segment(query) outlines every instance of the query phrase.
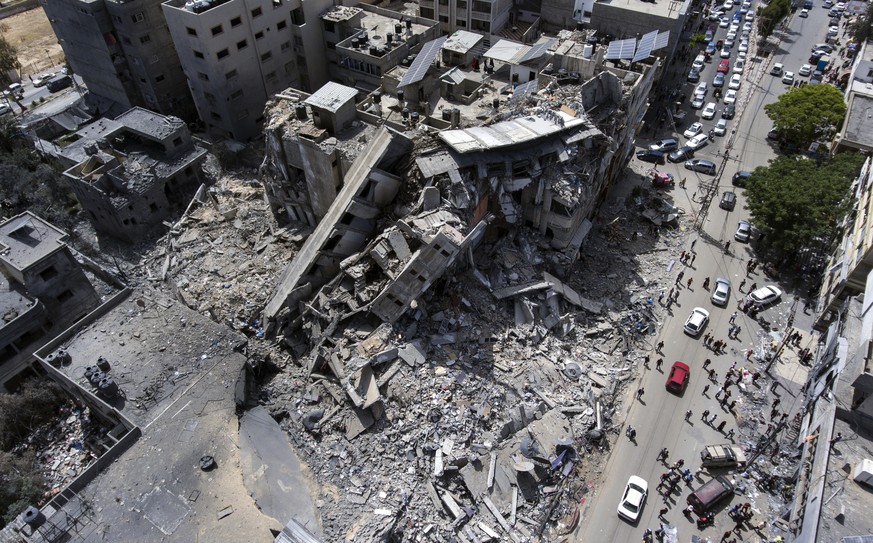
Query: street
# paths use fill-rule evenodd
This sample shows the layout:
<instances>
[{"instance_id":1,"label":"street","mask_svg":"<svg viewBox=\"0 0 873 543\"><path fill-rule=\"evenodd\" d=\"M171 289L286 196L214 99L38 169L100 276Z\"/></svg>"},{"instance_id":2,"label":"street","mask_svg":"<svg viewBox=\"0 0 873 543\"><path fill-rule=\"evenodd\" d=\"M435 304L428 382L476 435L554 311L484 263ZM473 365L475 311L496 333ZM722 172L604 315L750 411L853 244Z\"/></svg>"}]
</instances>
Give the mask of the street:
<instances>
[{"instance_id":1,"label":"street","mask_svg":"<svg viewBox=\"0 0 873 543\"><path fill-rule=\"evenodd\" d=\"M645 528L657 529L659 510L668 508L663 520L679 528L679 541L687 541L694 534L717 539L736 525L723 513L731 505L754 499L737 495L716 506L716 525L700 530L683 512L688 494L716 474L736 475L728 470L702 471L689 486L682 482L666 501L655 488L668 465L656 459L662 447L669 451L669 465L680 459L694 473L700 465L700 452L703 446L730 442L726 434L735 430L734 444L750 445L761 434L744 436L733 413L721 407L715 397L731 365L761 371L764 365L746 363L746 352L774 338L746 314L739 311L735 323L742 327L737 339L728 339L731 315L753 285L777 284L784 292L781 300L759 314L782 332L789 321L789 312L794 309L794 327L809 331L812 322L791 301L797 293L769 280L760 269L747 277L746 265L755 256L750 246L733 239L738 220L750 218L744 208L743 189L731 186L733 173L765 165L777 155L773 141L766 138L772 124L762 108L787 89L781 78L768 73L774 61L795 73L808 61L812 44L824 42L829 12L818 4L805 19L792 14L787 30L773 34L781 42L771 57L758 59L754 35L738 96L736 117L728 122L728 132L695 153L695 157L710 160L723 167L715 188L712 176L686 170L681 163L658 166L658 170L672 173L676 180L688 179L684 189L678 185L670 192L675 204L688 212L686 224L694 224L701 214L705 191L713 195L700 231L688 230L681 244L673 247L672 270L665 269L660 286L670 290L679 271L685 272L677 301L669 308L656 302L663 316L663 327L652 343L664 342L663 355L650 350L650 370L639 365L639 387L645 391L638 400L631 389L626 400L625 424L604 470L601 485L585 504L578 541L639 541ZM637 475L649 482L648 499L637 524L619 518L615 513L629 476ZM805 380L805 367L781 361L770 374L778 378L783 410L795 411L800 407L793 395ZM665 129L636 141L640 150L656 139L674 137L683 145L687 140L681 132L694 121L703 122L705 135L721 117L722 102L714 119L700 120L700 110L690 109L687 98L682 107L689 112L685 122L676 133ZM683 361L691 367L690 381L684 393L674 394L665 390L666 377L674 361ZM714 305L702 284L707 276L714 283L717 276L731 280L731 295L725 308ZM683 324L694 307L701 307L710 312L711 321L696 339L684 333ZM696 85L685 80L693 56L684 64L677 63L665 79L677 82L688 97ZM711 85L705 102L715 101L711 86L719 60L718 51L700 74L700 81ZM765 416L775 395L767 392L771 379L762 377L760 384L748 387L769 400L759 408ZM728 342L725 354L717 355L702 343L705 334ZM732 212L718 207L723 191L737 192L737 206ZM760 508L753 502L754 524L770 518L765 495ZM710 358L719 384L712 384L702 366L705 359ZM747 396L734 385L732 400L738 400L738 412ZM695 255L692 265L680 263L680 253L693 250ZM704 409L717 415L712 426L700 420ZM637 430L635 441L628 440L623 430L630 424ZM719 27L714 40L723 39L727 30ZM732 68L737 57L735 44L730 60ZM658 371L655 361L662 357L665 363ZM694 412L688 421L683 420L688 409ZM716 428L723 420L726 424L720 433ZM726 254L723 247L730 240L730 251ZM686 286L687 279L694 278L691 287ZM746 288L738 288L745 277Z\"/></svg>"}]
</instances>

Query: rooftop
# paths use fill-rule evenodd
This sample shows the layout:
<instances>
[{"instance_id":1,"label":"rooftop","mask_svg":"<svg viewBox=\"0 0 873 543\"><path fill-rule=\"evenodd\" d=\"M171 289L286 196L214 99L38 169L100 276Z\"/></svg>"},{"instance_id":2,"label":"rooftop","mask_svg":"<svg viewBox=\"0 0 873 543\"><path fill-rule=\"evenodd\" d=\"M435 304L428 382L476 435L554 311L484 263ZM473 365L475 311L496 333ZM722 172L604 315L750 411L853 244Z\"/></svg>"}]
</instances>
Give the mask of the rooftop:
<instances>
[{"instance_id":1,"label":"rooftop","mask_svg":"<svg viewBox=\"0 0 873 543\"><path fill-rule=\"evenodd\" d=\"M123 125L130 130L144 136L153 138L160 141L165 139L180 129L185 127L185 122L174 116L165 116L139 107L135 107L118 116L115 120Z\"/></svg>"},{"instance_id":2,"label":"rooftop","mask_svg":"<svg viewBox=\"0 0 873 543\"><path fill-rule=\"evenodd\" d=\"M330 111L334 113L342 106L356 97L359 91L354 88L345 86L331 81L324 85L303 102L306 104Z\"/></svg>"},{"instance_id":3,"label":"rooftop","mask_svg":"<svg viewBox=\"0 0 873 543\"><path fill-rule=\"evenodd\" d=\"M18 317L24 314L38 302L28 297L24 291L23 286L15 282L11 282L2 274L0 274L0 329L11 323ZM0 343L0 347L4 346Z\"/></svg>"},{"instance_id":4,"label":"rooftop","mask_svg":"<svg viewBox=\"0 0 873 543\"><path fill-rule=\"evenodd\" d=\"M873 144L873 89L866 89L873 86L868 83L864 84L857 81L853 83L853 89L858 84L865 87L866 92L862 93L858 92L854 95L851 109L848 113L846 120L845 135L844 139L869 145Z\"/></svg>"},{"instance_id":5,"label":"rooftop","mask_svg":"<svg viewBox=\"0 0 873 543\"><path fill-rule=\"evenodd\" d=\"M462 30L458 30L447 38L441 49L463 54L464 54L474 47L484 38L482 35Z\"/></svg>"},{"instance_id":6,"label":"rooftop","mask_svg":"<svg viewBox=\"0 0 873 543\"><path fill-rule=\"evenodd\" d=\"M444 130L439 133L439 137L456 152L463 153L475 151L490 150L525 143L540 138L555 134L574 127L583 127L586 119L572 116L563 111L549 111L507 121L500 122L489 126L481 126L455 130Z\"/></svg>"},{"instance_id":7,"label":"rooftop","mask_svg":"<svg viewBox=\"0 0 873 543\"><path fill-rule=\"evenodd\" d=\"M0 224L0 259L19 270L25 270L61 248L67 239L67 234L39 217L29 212L25 212Z\"/></svg>"},{"instance_id":8,"label":"rooftop","mask_svg":"<svg viewBox=\"0 0 873 543\"><path fill-rule=\"evenodd\" d=\"M608 6L620 9L624 9L645 14L671 18L678 18L683 9L684 4L690 4L690 0L685 0L681 1L675 0L670 0L659 2L651 2L640 0L604 0L595 3L595 9L599 6Z\"/></svg>"},{"instance_id":9,"label":"rooftop","mask_svg":"<svg viewBox=\"0 0 873 543\"><path fill-rule=\"evenodd\" d=\"M322 17L323 20L337 22L350 20L363 11L360 7L335 6L325 13Z\"/></svg>"}]
</instances>

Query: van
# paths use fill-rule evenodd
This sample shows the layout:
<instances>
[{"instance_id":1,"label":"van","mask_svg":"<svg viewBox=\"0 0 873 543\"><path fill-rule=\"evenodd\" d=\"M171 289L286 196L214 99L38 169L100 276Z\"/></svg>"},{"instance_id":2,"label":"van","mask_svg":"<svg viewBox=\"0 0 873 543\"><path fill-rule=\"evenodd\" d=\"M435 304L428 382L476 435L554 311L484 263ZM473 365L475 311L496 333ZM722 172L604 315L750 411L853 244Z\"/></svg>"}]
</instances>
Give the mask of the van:
<instances>
[{"instance_id":1,"label":"van","mask_svg":"<svg viewBox=\"0 0 873 543\"><path fill-rule=\"evenodd\" d=\"M698 515L703 515L719 502L732 494L734 489L732 483L722 476L717 476L690 494L687 499L687 503L691 506Z\"/></svg>"},{"instance_id":2,"label":"van","mask_svg":"<svg viewBox=\"0 0 873 543\"><path fill-rule=\"evenodd\" d=\"M701 457L702 465L706 467L740 467L746 464L747 458L745 454L740 447L729 444L706 446L701 452Z\"/></svg>"},{"instance_id":3,"label":"van","mask_svg":"<svg viewBox=\"0 0 873 543\"><path fill-rule=\"evenodd\" d=\"M783 70L784 70L783 64L779 63L775 63L771 69L770 73L771 75L780 76L783 74Z\"/></svg>"},{"instance_id":4,"label":"van","mask_svg":"<svg viewBox=\"0 0 873 543\"><path fill-rule=\"evenodd\" d=\"M47 82L46 86L50 92L54 93L69 87L72 85L72 78L68 75L58 75Z\"/></svg>"},{"instance_id":5,"label":"van","mask_svg":"<svg viewBox=\"0 0 873 543\"><path fill-rule=\"evenodd\" d=\"M727 191L723 193L719 206L719 207L728 211L733 211L735 207L736 203L736 194L731 191Z\"/></svg>"}]
</instances>

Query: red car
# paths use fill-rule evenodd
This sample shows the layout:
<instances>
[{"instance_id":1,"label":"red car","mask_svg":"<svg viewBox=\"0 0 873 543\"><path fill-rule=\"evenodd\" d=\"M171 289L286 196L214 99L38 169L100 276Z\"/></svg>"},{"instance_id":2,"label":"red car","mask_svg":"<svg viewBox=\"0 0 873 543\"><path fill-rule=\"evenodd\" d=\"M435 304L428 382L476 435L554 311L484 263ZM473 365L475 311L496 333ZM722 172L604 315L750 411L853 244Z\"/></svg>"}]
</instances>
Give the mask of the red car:
<instances>
[{"instance_id":1,"label":"red car","mask_svg":"<svg viewBox=\"0 0 873 543\"><path fill-rule=\"evenodd\" d=\"M653 186L658 188L665 187L673 187L675 184L673 175L665 172L661 172L653 176L652 182Z\"/></svg>"},{"instance_id":2,"label":"red car","mask_svg":"<svg viewBox=\"0 0 873 543\"><path fill-rule=\"evenodd\" d=\"M690 378L690 370L689 366L682 362L677 361L673 365L666 382L666 390L676 393L680 393L684 391Z\"/></svg>"},{"instance_id":3,"label":"red car","mask_svg":"<svg viewBox=\"0 0 873 543\"><path fill-rule=\"evenodd\" d=\"M727 59L725 59L720 61L717 70L717 72L725 73L726 75L729 71L730 67L730 61Z\"/></svg>"}]
</instances>

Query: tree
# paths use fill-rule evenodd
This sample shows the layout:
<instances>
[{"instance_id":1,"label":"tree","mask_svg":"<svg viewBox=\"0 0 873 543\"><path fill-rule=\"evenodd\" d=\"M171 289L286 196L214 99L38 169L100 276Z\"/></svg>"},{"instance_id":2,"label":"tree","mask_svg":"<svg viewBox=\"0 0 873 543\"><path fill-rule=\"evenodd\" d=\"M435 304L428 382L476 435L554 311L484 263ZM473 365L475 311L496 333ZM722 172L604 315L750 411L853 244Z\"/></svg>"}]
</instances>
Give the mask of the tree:
<instances>
[{"instance_id":1,"label":"tree","mask_svg":"<svg viewBox=\"0 0 873 543\"><path fill-rule=\"evenodd\" d=\"M801 156L781 156L768 165L756 168L749 179L745 191L747 205L755 225L764 236L764 243L777 259L797 260L805 248L821 255L829 253L843 219L854 207L854 199L851 193L851 186L858 174L865 157L855 153L842 153L820 162Z\"/></svg>"},{"instance_id":2,"label":"tree","mask_svg":"<svg viewBox=\"0 0 873 543\"><path fill-rule=\"evenodd\" d=\"M764 106L765 111L774 123L774 127L782 140L804 149L814 142L821 140L831 140L842 123L847 109L841 92L831 85L816 84L793 88L778 97L777 101Z\"/></svg>"},{"instance_id":3,"label":"tree","mask_svg":"<svg viewBox=\"0 0 873 543\"><path fill-rule=\"evenodd\" d=\"M6 40L4 36L0 35L0 86L5 87L11 83L9 72L18 70L21 65L18 59L18 53L16 48Z\"/></svg>"},{"instance_id":4,"label":"tree","mask_svg":"<svg viewBox=\"0 0 873 543\"><path fill-rule=\"evenodd\" d=\"M698 49L706 43L706 36L702 33L696 33L689 38L689 48L692 52Z\"/></svg>"},{"instance_id":5,"label":"tree","mask_svg":"<svg viewBox=\"0 0 873 543\"><path fill-rule=\"evenodd\" d=\"M870 3L864 15L859 16L855 22L849 27L849 32L855 42L860 45L864 43L873 36L873 3Z\"/></svg>"},{"instance_id":6,"label":"tree","mask_svg":"<svg viewBox=\"0 0 873 543\"><path fill-rule=\"evenodd\" d=\"M790 13L790 0L773 0L770 4L758 10L758 19L759 17L758 28L759 36L763 39L768 38L772 33L778 23Z\"/></svg>"}]
</instances>

